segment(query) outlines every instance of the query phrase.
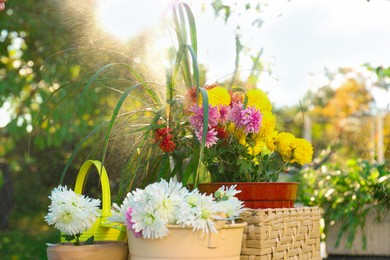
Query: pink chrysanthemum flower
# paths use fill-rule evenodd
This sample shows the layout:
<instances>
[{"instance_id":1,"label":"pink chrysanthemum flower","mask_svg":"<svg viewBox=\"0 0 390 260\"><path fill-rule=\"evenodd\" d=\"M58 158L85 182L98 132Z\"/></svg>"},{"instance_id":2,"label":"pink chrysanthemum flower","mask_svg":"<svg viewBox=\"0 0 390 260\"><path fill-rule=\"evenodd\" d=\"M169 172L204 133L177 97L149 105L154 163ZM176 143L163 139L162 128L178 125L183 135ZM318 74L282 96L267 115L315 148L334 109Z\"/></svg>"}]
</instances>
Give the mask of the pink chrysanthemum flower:
<instances>
[{"instance_id":1,"label":"pink chrysanthemum flower","mask_svg":"<svg viewBox=\"0 0 390 260\"><path fill-rule=\"evenodd\" d=\"M220 124L225 124L229 119L230 111L230 107L228 106L219 106L219 118Z\"/></svg>"},{"instance_id":2,"label":"pink chrysanthemum flower","mask_svg":"<svg viewBox=\"0 0 390 260\"><path fill-rule=\"evenodd\" d=\"M259 131L261 123L262 118L262 114L254 107L251 107L247 108L241 112L242 117L241 122L242 124L245 128L245 132L246 134L251 133L256 133Z\"/></svg>"},{"instance_id":3,"label":"pink chrysanthemum flower","mask_svg":"<svg viewBox=\"0 0 390 260\"><path fill-rule=\"evenodd\" d=\"M241 113L243 109L242 103L240 102L236 103L233 103L233 105L231 109L230 116L230 120L234 123L236 127L240 127L243 125L242 122L242 115Z\"/></svg>"},{"instance_id":4,"label":"pink chrysanthemum flower","mask_svg":"<svg viewBox=\"0 0 390 260\"><path fill-rule=\"evenodd\" d=\"M193 115L189 117L190 124L196 129L198 130L203 128L203 123L204 117L203 112L203 108L198 106L199 105L195 105L190 108L190 110L193 114ZM220 115L218 111L218 108L216 107L209 106L208 121L208 127L213 127L217 125L220 117Z\"/></svg>"},{"instance_id":5,"label":"pink chrysanthemum flower","mask_svg":"<svg viewBox=\"0 0 390 260\"><path fill-rule=\"evenodd\" d=\"M134 224L132 220L132 214L133 210L130 206L127 210L125 215L126 219L125 223L128 230L133 232L134 237L138 238L142 236L142 232L136 232L134 228L133 227Z\"/></svg>"},{"instance_id":6,"label":"pink chrysanthemum flower","mask_svg":"<svg viewBox=\"0 0 390 260\"><path fill-rule=\"evenodd\" d=\"M217 135L218 133L214 128L210 128L212 129L209 129L206 135L206 141L205 145L208 149L209 148L215 144L217 143L218 139ZM202 142L202 137L203 133L202 128L200 131L196 131L196 134L199 141Z\"/></svg>"},{"instance_id":7,"label":"pink chrysanthemum flower","mask_svg":"<svg viewBox=\"0 0 390 260\"><path fill-rule=\"evenodd\" d=\"M209 110L208 125L210 127L215 127L218 123L220 119L220 114L217 107L215 107L209 106Z\"/></svg>"},{"instance_id":8,"label":"pink chrysanthemum flower","mask_svg":"<svg viewBox=\"0 0 390 260\"><path fill-rule=\"evenodd\" d=\"M191 112L194 114L189 117L190 124L196 129L200 129L202 127L203 123L203 109L197 105L193 105L190 109L190 113Z\"/></svg>"}]
</instances>

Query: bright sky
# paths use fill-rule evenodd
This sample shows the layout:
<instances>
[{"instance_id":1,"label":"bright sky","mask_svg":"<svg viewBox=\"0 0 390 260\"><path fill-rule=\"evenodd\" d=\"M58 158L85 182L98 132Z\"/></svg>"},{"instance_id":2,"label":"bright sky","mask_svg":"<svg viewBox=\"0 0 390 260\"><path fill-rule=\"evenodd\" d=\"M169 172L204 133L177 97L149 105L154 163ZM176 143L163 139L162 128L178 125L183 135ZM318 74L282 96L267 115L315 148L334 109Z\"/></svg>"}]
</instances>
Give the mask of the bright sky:
<instances>
[{"instance_id":1,"label":"bright sky","mask_svg":"<svg viewBox=\"0 0 390 260\"><path fill-rule=\"evenodd\" d=\"M242 16L238 18L243 32L243 41L254 51L264 48L264 60L271 65L272 74L262 73L260 88L267 90L272 101L278 105L290 105L297 104L309 88L318 88L321 84L318 79L309 75L321 71L325 66L331 69L347 66L357 67L362 64L369 63L374 66L390 66L390 1L384 0L374 0L370 1L362 0L290 0L261 0L269 2L269 8L263 8L264 25L259 29L251 27L250 23L255 16ZM190 4L194 13L198 29L199 55L198 60L208 68L208 73L207 77L210 83L222 78L234 71L235 47L234 42L235 18L233 14L226 26L222 19L215 20L214 12L208 4L205 13L200 10L202 1L193 0ZM154 22L144 22L150 18L156 18L168 1L156 0L140 1L110 0L111 7L116 2L120 10L113 16L108 16L102 23L107 27L111 22L111 33L122 34L129 28L146 26L151 26ZM248 57L242 57L242 70L250 69L251 64ZM127 18L138 17L135 21L127 21L122 17L124 13ZM224 0L230 4L236 2L231 0ZM155 10L149 7L154 6Z\"/></svg>"},{"instance_id":2,"label":"bright sky","mask_svg":"<svg viewBox=\"0 0 390 260\"><path fill-rule=\"evenodd\" d=\"M274 76L278 79L265 78L260 87L266 89L269 93L271 100L278 105L288 105L297 104L309 88L315 88L321 86L308 74L318 72L325 67L334 68L348 66L357 67L362 64L369 63L374 66L390 66L390 1L378 0L368 2L364 0L329 0L325 1L317 0L293 0L287 3L279 0L268 14L269 17L258 32L248 31L254 36L250 46L257 50L260 45L264 47L264 59L275 64L271 68ZM224 37L231 32L216 23L198 21L199 39L201 44L200 48L205 48L208 58L204 58L209 65L210 70L209 79L213 80L232 70L234 62L234 46L232 42L224 43Z\"/></svg>"}]
</instances>

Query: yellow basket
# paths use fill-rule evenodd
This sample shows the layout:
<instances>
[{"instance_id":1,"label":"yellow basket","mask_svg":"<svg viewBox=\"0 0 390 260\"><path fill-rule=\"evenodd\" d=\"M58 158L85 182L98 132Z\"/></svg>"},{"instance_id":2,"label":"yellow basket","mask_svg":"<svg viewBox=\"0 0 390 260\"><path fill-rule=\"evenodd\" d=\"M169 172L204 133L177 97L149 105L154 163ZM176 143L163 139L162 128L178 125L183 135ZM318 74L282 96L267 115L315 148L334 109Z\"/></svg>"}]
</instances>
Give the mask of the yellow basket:
<instances>
[{"instance_id":1,"label":"yellow basket","mask_svg":"<svg viewBox=\"0 0 390 260\"><path fill-rule=\"evenodd\" d=\"M95 160L89 160L84 162L80 169L77 177L74 191L78 194L82 194L85 180L88 174L88 172L91 166L95 166L100 176L100 180L102 189L102 213L100 218L98 218L90 229L86 231L84 231L80 237L80 241L84 241L93 236L95 241L126 241L127 236L125 227L121 224L117 223L113 223L107 220L108 217L111 216L111 200L110 187L107 173L104 167L99 161ZM63 237L60 238L63 243L65 241Z\"/></svg>"}]
</instances>

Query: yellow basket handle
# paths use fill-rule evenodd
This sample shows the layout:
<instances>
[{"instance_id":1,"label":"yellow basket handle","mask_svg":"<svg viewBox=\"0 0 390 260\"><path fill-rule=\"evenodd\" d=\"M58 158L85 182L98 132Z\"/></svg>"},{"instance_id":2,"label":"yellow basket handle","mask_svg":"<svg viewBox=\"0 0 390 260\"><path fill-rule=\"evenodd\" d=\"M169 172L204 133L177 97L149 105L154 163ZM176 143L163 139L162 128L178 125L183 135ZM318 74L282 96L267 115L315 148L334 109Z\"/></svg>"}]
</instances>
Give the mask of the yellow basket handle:
<instances>
[{"instance_id":1,"label":"yellow basket handle","mask_svg":"<svg viewBox=\"0 0 390 260\"><path fill-rule=\"evenodd\" d=\"M99 161L95 160L88 160L83 163L80 169L77 177L74 191L78 194L82 194L85 180L89 170L92 165L94 165L99 173L102 190L102 220L110 216L111 216L111 198L109 181L107 173L104 167Z\"/></svg>"}]
</instances>

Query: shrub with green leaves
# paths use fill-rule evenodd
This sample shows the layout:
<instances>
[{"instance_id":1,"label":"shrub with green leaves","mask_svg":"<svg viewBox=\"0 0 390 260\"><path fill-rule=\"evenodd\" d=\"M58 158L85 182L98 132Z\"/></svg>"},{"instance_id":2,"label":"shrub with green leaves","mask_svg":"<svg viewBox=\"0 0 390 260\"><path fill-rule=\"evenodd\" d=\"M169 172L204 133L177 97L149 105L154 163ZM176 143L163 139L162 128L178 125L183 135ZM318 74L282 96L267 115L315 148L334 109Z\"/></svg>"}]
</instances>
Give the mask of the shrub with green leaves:
<instances>
[{"instance_id":1,"label":"shrub with green leaves","mask_svg":"<svg viewBox=\"0 0 390 260\"><path fill-rule=\"evenodd\" d=\"M388 214L390 210L390 178L389 163L380 165L359 159L346 160L345 164L335 163L326 163L318 167L304 169L300 174L300 185L299 198L305 205L312 206L320 206L324 209L325 233L330 223L340 222L341 226L336 243L336 248L340 243L341 237L347 233L347 247L351 247L355 238L355 233L359 228L363 231L366 217L369 212L375 212L379 221L384 214ZM367 247L366 235L362 232L363 249Z\"/></svg>"}]
</instances>

